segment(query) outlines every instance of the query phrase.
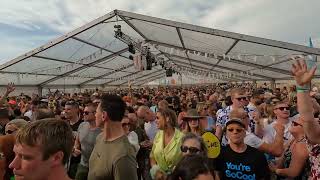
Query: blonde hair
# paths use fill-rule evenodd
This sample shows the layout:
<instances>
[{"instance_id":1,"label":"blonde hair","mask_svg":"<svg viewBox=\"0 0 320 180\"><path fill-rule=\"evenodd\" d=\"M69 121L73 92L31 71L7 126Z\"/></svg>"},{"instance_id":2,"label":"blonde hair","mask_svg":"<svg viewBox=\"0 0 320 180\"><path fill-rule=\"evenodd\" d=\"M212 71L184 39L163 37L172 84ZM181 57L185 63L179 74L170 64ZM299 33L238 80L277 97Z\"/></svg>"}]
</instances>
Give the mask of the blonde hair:
<instances>
[{"instance_id":1,"label":"blonde hair","mask_svg":"<svg viewBox=\"0 0 320 180\"><path fill-rule=\"evenodd\" d=\"M169 105L169 104L166 100L162 100L158 102L159 107L160 105L164 105L167 109Z\"/></svg>"},{"instance_id":2,"label":"blonde hair","mask_svg":"<svg viewBox=\"0 0 320 180\"><path fill-rule=\"evenodd\" d=\"M235 109L234 109L230 112L229 117L229 119L241 119L245 117L245 116L249 114L242 108L237 108Z\"/></svg>"},{"instance_id":3,"label":"blonde hair","mask_svg":"<svg viewBox=\"0 0 320 180\"><path fill-rule=\"evenodd\" d=\"M23 127L29 123L25 120L23 119L15 119L13 120L12 120L5 125L7 126L12 125L18 129L22 128Z\"/></svg>"},{"instance_id":4,"label":"blonde hair","mask_svg":"<svg viewBox=\"0 0 320 180\"><path fill-rule=\"evenodd\" d=\"M201 112L204 108L205 107L206 107L205 103L203 102L199 102L198 104L197 102L196 109L198 113Z\"/></svg>"},{"instance_id":5,"label":"blonde hair","mask_svg":"<svg viewBox=\"0 0 320 180\"><path fill-rule=\"evenodd\" d=\"M233 88L232 90L231 88L230 94L231 98L234 98L235 94L244 95L245 95L245 90L242 88Z\"/></svg>"}]
</instances>

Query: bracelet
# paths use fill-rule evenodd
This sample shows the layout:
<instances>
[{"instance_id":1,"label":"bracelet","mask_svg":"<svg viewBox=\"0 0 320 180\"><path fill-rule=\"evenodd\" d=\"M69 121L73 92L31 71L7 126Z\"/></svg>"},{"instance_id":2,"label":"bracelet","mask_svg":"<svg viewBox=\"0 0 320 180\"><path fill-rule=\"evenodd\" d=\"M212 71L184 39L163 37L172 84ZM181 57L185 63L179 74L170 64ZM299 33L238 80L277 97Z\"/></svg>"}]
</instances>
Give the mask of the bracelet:
<instances>
[{"instance_id":1,"label":"bracelet","mask_svg":"<svg viewBox=\"0 0 320 180\"><path fill-rule=\"evenodd\" d=\"M310 88L306 87L297 86L296 88L297 92L309 92L310 90Z\"/></svg>"},{"instance_id":2,"label":"bracelet","mask_svg":"<svg viewBox=\"0 0 320 180\"><path fill-rule=\"evenodd\" d=\"M308 89L297 89L297 93L303 93L311 91Z\"/></svg>"}]
</instances>

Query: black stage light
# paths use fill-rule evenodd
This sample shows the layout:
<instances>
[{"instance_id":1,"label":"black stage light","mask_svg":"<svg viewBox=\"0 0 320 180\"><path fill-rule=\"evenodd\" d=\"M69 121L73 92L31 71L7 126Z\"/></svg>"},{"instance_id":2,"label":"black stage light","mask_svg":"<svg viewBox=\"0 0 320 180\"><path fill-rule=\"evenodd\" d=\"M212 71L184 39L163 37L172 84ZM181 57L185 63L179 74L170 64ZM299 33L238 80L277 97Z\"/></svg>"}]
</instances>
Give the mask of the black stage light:
<instances>
[{"instance_id":1,"label":"black stage light","mask_svg":"<svg viewBox=\"0 0 320 180\"><path fill-rule=\"evenodd\" d=\"M133 45L134 44L130 44L128 45L129 51L130 53L135 54L135 49Z\"/></svg>"},{"instance_id":2,"label":"black stage light","mask_svg":"<svg viewBox=\"0 0 320 180\"><path fill-rule=\"evenodd\" d=\"M171 68L169 69L167 69L166 72L166 77L172 77L172 74L173 72Z\"/></svg>"}]
</instances>

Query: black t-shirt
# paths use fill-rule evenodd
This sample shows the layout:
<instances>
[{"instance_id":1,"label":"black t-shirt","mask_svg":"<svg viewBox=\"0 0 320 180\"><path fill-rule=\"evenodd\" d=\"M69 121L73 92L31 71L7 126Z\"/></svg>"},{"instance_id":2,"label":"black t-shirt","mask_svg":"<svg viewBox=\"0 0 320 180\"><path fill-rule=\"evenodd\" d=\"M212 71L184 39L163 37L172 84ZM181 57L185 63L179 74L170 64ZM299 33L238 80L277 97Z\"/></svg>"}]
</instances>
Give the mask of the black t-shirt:
<instances>
[{"instance_id":1,"label":"black t-shirt","mask_svg":"<svg viewBox=\"0 0 320 180\"><path fill-rule=\"evenodd\" d=\"M264 179L268 180L270 176L269 168L265 157L263 153L252 147L248 146L247 147L246 151L242 153L238 153L232 150L229 145L225 147L222 147L221 152L216 162L216 170L220 172L222 176L221 179L224 180L237 180L241 179L246 180L257 180Z\"/></svg>"},{"instance_id":2,"label":"black t-shirt","mask_svg":"<svg viewBox=\"0 0 320 180\"><path fill-rule=\"evenodd\" d=\"M80 119L80 120L76 122L76 123L71 125L70 123L70 125L73 131L76 132L78 131L79 126L83 121L84 123L84 121Z\"/></svg>"}]
</instances>

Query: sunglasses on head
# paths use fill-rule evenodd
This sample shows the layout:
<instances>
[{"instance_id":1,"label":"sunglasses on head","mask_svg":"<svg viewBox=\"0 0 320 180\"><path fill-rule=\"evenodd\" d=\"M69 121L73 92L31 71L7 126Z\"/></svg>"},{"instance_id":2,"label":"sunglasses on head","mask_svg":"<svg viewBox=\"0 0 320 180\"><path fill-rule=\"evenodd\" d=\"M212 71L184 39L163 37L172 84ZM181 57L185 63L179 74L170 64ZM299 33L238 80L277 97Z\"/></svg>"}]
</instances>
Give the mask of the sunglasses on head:
<instances>
[{"instance_id":1,"label":"sunglasses on head","mask_svg":"<svg viewBox=\"0 0 320 180\"><path fill-rule=\"evenodd\" d=\"M289 111L289 107L279 107L274 109L278 109L282 111L287 110Z\"/></svg>"},{"instance_id":2,"label":"sunglasses on head","mask_svg":"<svg viewBox=\"0 0 320 180\"><path fill-rule=\"evenodd\" d=\"M8 130L4 133L9 134L11 134L15 132L15 129L14 131L12 130Z\"/></svg>"},{"instance_id":3,"label":"sunglasses on head","mask_svg":"<svg viewBox=\"0 0 320 180\"><path fill-rule=\"evenodd\" d=\"M239 133L243 131L245 129L241 128L242 129L238 128L228 128L227 131L231 132L235 132Z\"/></svg>"},{"instance_id":4,"label":"sunglasses on head","mask_svg":"<svg viewBox=\"0 0 320 180\"><path fill-rule=\"evenodd\" d=\"M183 153L187 153L189 151L190 154L195 154L201 151L197 148L193 147L181 146L181 148L180 148Z\"/></svg>"},{"instance_id":5,"label":"sunglasses on head","mask_svg":"<svg viewBox=\"0 0 320 180\"><path fill-rule=\"evenodd\" d=\"M295 126L301 126L303 125L294 121L292 121L292 125Z\"/></svg>"},{"instance_id":6,"label":"sunglasses on head","mask_svg":"<svg viewBox=\"0 0 320 180\"><path fill-rule=\"evenodd\" d=\"M122 127L130 126L130 123L122 123Z\"/></svg>"},{"instance_id":7,"label":"sunglasses on head","mask_svg":"<svg viewBox=\"0 0 320 180\"><path fill-rule=\"evenodd\" d=\"M95 111L93 112L84 111L83 114L88 115L91 113L95 113Z\"/></svg>"},{"instance_id":8,"label":"sunglasses on head","mask_svg":"<svg viewBox=\"0 0 320 180\"><path fill-rule=\"evenodd\" d=\"M245 100L247 100L247 97L240 97L236 98L238 101Z\"/></svg>"}]
</instances>

